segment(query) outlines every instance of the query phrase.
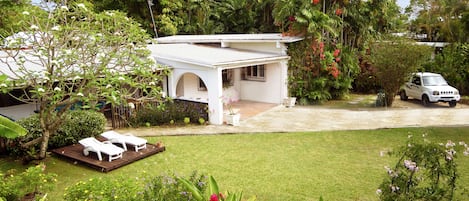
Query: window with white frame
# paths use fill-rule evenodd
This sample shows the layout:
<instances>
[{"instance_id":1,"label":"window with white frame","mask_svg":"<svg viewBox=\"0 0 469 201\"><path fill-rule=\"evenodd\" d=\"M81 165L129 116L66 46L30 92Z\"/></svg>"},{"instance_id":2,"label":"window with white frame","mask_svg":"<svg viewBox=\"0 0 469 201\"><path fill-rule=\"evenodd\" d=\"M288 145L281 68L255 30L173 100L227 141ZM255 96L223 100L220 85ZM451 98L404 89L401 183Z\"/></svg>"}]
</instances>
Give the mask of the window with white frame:
<instances>
[{"instance_id":1,"label":"window with white frame","mask_svg":"<svg viewBox=\"0 0 469 201\"><path fill-rule=\"evenodd\" d=\"M256 65L252 66L244 67L242 70L242 79L244 80L261 81L265 81L265 66L263 65Z\"/></svg>"}]
</instances>

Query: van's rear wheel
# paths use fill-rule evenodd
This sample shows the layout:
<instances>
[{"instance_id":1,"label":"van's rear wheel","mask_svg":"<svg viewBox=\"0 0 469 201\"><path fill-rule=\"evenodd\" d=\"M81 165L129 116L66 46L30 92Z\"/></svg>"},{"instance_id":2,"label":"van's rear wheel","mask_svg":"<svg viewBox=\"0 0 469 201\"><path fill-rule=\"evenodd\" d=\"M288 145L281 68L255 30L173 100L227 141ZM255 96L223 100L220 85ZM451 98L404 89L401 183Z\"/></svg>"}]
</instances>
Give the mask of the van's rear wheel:
<instances>
[{"instance_id":1,"label":"van's rear wheel","mask_svg":"<svg viewBox=\"0 0 469 201\"><path fill-rule=\"evenodd\" d=\"M455 107L457 104L457 102L455 101L450 101L449 104L450 107Z\"/></svg>"},{"instance_id":2,"label":"van's rear wheel","mask_svg":"<svg viewBox=\"0 0 469 201\"><path fill-rule=\"evenodd\" d=\"M401 90L403 91L400 91L399 96L400 94L400 100L406 101L407 99L408 101L408 96L406 94L405 90Z\"/></svg>"},{"instance_id":3,"label":"van's rear wheel","mask_svg":"<svg viewBox=\"0 0 469 201\"><path fill-rule=\"evenodd\" d=\"M430 103L429 99L427 95L424 95L422 98L422 105L426 107L428 107Z\"/></svg>"}]
</instances>

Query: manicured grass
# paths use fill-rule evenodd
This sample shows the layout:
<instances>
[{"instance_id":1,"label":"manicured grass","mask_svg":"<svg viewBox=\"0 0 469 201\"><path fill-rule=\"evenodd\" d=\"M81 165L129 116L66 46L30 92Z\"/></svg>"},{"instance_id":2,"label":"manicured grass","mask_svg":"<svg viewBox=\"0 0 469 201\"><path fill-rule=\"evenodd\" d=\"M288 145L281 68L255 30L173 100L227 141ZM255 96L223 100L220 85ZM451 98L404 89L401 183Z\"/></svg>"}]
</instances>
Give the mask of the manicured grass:
<instances>
[{"instance_id":1,"label":"manicured grass","mask_svg":"<svg viewBox=\"0 0 469 201\"><path fill-rule=\"evenodd\" d=\"M377 200L376 189L386 175L383 167L387 165L394 165L395 159L388 156L380 156L381 151L389 150L405 144L409 134L419 136L427 132L429 140L437 142L445 142L450 139L456 142L461 141L469 142L469 127L451 127L449 128L415 128L354 131L318 132L296 133L276 133L229 135L179 136L153 137L149 138L150 142L162 141L166 145L167 151L136 162L124 167L106 174L102 173L52 157L46 161L48 171L57 173L59 182L55 191L50 193L51 200L60 200L65 188L79 181L98 176L107 177L115 177L123 175L131 177L141 177L145 175L159 175L171 172L175 172L181 175L188 175L194 170L215 176L222 190L237 191L243 191L246 197L256 195L258 200L280 201L317 200L322 196L326 200ZM469 157L465 157L460 154L458 158L460 177L459 184L469 184ZM1 158L0 170L3 171L16 165Z\"/></svg>"}]
</instances>

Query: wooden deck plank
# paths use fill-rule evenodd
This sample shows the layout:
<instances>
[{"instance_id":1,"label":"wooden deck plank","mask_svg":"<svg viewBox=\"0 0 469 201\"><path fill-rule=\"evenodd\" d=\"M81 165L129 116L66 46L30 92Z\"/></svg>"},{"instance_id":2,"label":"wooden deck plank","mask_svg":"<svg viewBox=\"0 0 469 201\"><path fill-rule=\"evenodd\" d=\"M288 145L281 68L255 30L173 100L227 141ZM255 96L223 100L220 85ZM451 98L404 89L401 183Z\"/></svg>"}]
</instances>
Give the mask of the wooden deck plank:
<instances>
[{"instance_id":1,"label":"wooden deck plank","mask_svg":"<svg viewBox=\"0 0 469 201\"><path fill-rule=\"evenodd\" d=\"M79 144L72 145L58 148L51 151L61 157L68 159L74 162L81 163L98 170L102 172L108 172L121 167L129 164L133 162L156 154L165 151L165 147L157 147L153 144L148 144L146 149L139 150L139 152L136 152L131 149L123 153L123 157L119 159L116 159L110 162L108 160L108 156L105 154L103 154L103 160L99 161L96 153L92 152L87 156L84 155L83 152L84 147Z\"/></svg>"}]
</instances>

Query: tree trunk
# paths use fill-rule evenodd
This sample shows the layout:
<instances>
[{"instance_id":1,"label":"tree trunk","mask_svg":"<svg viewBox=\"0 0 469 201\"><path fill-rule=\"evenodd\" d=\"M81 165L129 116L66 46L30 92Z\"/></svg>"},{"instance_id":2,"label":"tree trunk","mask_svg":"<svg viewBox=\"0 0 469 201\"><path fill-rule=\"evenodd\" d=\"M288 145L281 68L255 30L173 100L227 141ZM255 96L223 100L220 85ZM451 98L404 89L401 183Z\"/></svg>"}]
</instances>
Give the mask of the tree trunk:
<instances>
[{"instance_id":1,"label":"tree trunk","mask_svg":"<svg viewBox=\"0 0 469 201\"><path fill-rule=\"evenodd\" d=\"M42 140L40 145L40 149L38 154L37 159L44 159L46 158L46 154L48 147L48 143L50 136L50 131L46 129L43 132Z\"/></svg>"},{"instance_id":2,"label":"tree trunk","mask_svg":"<svg viewBox=\"0 0 469 201\"><path fill-rule=\"evenodd\" d=\"M5 138L0 138L0 155L4 154L6 153L6 149L7 139Z\"/></svg>"},{"instance_id":3,"label":"tree trunk","mask_svg":"<svg viewBox=\"0 0 469 201\"><path fill-rule=\"evenodd\" d=\"M387 107L391 107L393 103L394 99L396 95L395 93L386 93L386 94L385 98Z\"/></svg>"}]
</instances>

